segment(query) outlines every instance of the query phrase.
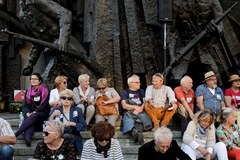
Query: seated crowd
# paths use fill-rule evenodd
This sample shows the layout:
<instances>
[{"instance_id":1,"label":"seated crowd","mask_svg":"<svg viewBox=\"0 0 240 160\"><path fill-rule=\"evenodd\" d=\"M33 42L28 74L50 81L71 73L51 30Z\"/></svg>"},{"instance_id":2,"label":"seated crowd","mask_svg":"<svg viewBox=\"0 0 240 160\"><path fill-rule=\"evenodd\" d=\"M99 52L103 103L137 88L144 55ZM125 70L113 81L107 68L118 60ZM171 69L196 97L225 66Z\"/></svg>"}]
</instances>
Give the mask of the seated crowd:
<instances>
[{"instance_id":1,"label":"seated crowd","mask_svg":"<svg viewBox=\"0 0 240 160\"><path fill-rule=\"evenodd\" d=\"M134 142L143 145L139 148L138 159L147 159L151 156L153 157L149 159L172 159L195 160L201 158L209 160L216 157L220 160L232 159L236 160L240 159L240 112L238 111L240 104L240 77L236 74L231 75L228 82L232 85L223 92L221 88L217 86L217 75L212 71L205 73L203 83L193 90L193 80L188 76L184 76L181 80L179 86L173 89L169 86L164 85L164 76L159 73L154 74L152 78L152 84L146 87L146 91L140 88L140 77L134 74L127 79L128 89L123 90L120 94L113 88L108 85L107 79L103 78L98 79L96 92L90 85L90 78L88 74L83 74L78 77L79 85L72 90L68 89L68 77L64 76L56 76L55 83L56 88L50 91L42 82L41 76L37 73L33 73L30 78L31 84L26 93L23 107L24 121L15 133L16 138L23 133L27 146L31 146L31 137L35 131L43 131L44 140L38 143L33 158L40 158L43 156L53 158L58 157L68 159L72 159L78 155L82 155L82 159L97 159L95 158L123 159L122 153L118 140L114 139L116 120L122 120L122 133L130 136ZM179 125L183 138L183 143L180 148L174 139L171 130L167 128L172 119ZM83 144L80 132L91 129L92 139L88 140ZM154 138L152 141L145 143L143 131L154 131ZM0 149L0 157L4 154ZM6 152L11 157L13 154L11 150L11 154ZM0 142L4 143L1 138L0 134ZM194 107L195 102L197 107Z\"/></svg>"}]
</instances>

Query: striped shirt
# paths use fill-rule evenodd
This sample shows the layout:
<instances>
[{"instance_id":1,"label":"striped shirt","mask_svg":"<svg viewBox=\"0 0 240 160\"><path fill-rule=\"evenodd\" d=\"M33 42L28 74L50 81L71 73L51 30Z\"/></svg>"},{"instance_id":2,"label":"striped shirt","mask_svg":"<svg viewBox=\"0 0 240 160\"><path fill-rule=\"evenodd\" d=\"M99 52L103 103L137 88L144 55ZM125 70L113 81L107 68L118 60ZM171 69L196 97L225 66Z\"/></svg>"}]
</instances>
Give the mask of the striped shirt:
<instances>
[{"instance_id":1,"label":"striped shirt","mask_svg":"<svg viewBox=\"0 0 240 160\"><path fill-rule=\"evenodd\" d=\"M5 120L1 118L0 119L0 136L15 136L15 135L9 123ZM6 145L7 145L9 144L0 143L0 147L2 147Z\"/></svg>"},{"instance_id":2,"label":"striped shirt","mask_svg":"<svg viewBox=\"0 0 240 160\"><path fill-rule=\"evenodd\" d=\"M93 138L88 140L84 143L82 154L81 156L81 160L122 160L124 159L123 156L121 148L118 140L114 139L111 139L111 147L108 151L107 154L110 155L106 158L104 158L103 154L97 153L96 151L96 147L94 143L94 139Z\"/></svg>"}]
</instances>

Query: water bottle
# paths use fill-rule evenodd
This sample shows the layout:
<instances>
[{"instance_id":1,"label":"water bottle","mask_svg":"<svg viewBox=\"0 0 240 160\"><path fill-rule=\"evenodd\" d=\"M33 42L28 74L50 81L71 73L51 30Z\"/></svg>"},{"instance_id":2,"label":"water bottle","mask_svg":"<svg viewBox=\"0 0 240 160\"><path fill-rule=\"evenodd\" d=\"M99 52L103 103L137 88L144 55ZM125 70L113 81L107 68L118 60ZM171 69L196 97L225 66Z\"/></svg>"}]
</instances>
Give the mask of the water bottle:
<instances>
[{"instance_id":1,"label":"water bottle","mask_svg":"<svg viewBox=\"0 0 240 160\"><path fill-rule=\"evenodd\" d=\"M23 113L21 112L20 111L19 118L19 127L20 127L24 119Z\"/></svg>"}]
</instances>

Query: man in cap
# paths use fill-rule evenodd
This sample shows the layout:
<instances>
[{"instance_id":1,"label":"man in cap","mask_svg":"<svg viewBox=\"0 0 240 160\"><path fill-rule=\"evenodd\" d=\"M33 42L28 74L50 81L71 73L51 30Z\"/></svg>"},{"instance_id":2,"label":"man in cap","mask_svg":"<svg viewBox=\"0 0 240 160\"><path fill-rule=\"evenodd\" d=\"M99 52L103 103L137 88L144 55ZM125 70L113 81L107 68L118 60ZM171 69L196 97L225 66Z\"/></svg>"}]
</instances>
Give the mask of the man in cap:
<instances>
[{"instance_id":1,"label":"man in cap","mask_svg":"<svg viewBox=\"0 0 240 160\"><path fill-rule=\"evenodd\" d=\"M224 99L224 95L222 90L221 88L217 86L217 75L212 71L208 71L210 72L205 73L204 77L205 79L204 81L205 83L198 86L195 92L196 102L199 109L202 110L206 108L210 109L214 114L217 114L220 110L221 108L225 107Z\"/></svg>"}]
</instances>

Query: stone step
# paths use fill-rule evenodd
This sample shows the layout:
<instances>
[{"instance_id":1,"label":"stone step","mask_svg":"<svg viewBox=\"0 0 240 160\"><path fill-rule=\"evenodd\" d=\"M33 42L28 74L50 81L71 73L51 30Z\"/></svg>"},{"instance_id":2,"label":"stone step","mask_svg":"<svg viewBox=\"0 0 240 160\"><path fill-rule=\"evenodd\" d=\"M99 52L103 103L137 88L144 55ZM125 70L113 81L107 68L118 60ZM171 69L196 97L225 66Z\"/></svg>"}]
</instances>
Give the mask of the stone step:
<instances>
[{"instance_id":1,"label":"stone step","mask_svg":"<svg viewBox=\"0 0 240 160\"><path fill-rule=\"evenodd\" d=\"M38 141L42 140L42 132L35 132L32 138L32 143L31 147L27 147L25 144L25 140L23 135L20 135L17 139L17 144L12 146L15 150L14 156L14 160L24 160L31 159L33 155L36 146L38 142ZM125 160L137 160L138 149L140 146L139 144L135 144L132 140L128 135L123 135L121 131L117 131L114 137L116 140L117 138L120 143L124 157ZM19 122L18 118L19 114L17 114L1 113L1 117L7 120L11 125L15 132L18 128ZM177 126L173 123L171 123L169 127L170 128L171 128L173 133L174 139L176 139L180 146L182 144L181 140L182 138L180 130L179 132L179 127ZM143 132L145 142L147 142L153 139L153 132ZM85 140L92 138L91 136L91 132L89 131L82 131L81 134L83 138L83 141L87 141Z\"/></svg>"}]
</instances>

